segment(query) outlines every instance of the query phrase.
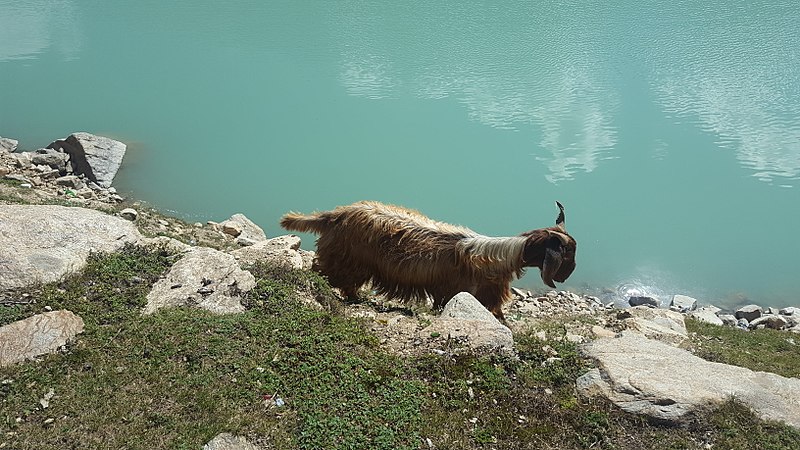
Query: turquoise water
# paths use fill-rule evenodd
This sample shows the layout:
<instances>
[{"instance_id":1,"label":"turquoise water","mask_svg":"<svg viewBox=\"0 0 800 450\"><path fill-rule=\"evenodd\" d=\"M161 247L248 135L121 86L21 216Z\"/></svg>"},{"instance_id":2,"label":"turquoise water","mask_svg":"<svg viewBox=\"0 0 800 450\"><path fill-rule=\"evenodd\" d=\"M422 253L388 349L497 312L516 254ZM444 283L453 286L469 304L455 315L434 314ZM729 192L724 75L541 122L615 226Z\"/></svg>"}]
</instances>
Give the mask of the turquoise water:
<instances>
[{"instance_id":1,"label":"turquoise water","mask_svg":"<svg viewBox=\"0 0 800 450\"><path fill-rule=\"evenodd\" d=\"M413 207L436 219L461 224L488 235L510 235L553 224L558 199L567 207L567 229L578 239L578 268L566 286L661 295L680 293L728 307L746 301L775 306L800 305L800 207L800 6L794 1L559 2L391 1L243 1L109 2L86 0L0 0L0 136L18 138L23 148L35 149L77 130L112 136L130 144L123 168L115 182L118 189L191 221L222 220L241 211L273 235L281 233L277 220L287 210L322 210L366 198ZM520 284L541 288L538 276L530 272ZM313 248L313 238L305 236L304 247Z\"/></svg>"}]
</instances>

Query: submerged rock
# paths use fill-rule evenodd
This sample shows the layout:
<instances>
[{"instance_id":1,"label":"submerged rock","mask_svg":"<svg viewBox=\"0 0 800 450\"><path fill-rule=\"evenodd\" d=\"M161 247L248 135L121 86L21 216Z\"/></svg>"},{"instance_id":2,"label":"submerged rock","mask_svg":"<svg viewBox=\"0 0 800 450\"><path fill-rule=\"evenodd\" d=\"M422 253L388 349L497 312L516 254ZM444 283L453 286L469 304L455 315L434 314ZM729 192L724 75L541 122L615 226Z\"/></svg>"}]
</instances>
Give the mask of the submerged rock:
<instances>
[{"instance_id":1,"label":"submerged rock","mask_svg":"<svg viewBox=\"0 0 800 450\"><path fill-rule=\"evenodd\" d=\"M658 307L659 305L659 301L653 297L645 296L631 296L628 301L629 305L633 307L641 306L645 306Z\"/></svg>"}]
</instances>

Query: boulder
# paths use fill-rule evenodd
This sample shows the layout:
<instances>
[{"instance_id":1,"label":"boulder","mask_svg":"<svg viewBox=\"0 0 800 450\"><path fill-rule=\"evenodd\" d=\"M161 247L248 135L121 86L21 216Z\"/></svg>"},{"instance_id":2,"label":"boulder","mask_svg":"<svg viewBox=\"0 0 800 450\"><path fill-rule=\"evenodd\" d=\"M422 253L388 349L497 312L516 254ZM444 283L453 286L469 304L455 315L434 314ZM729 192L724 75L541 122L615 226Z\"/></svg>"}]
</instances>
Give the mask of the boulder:
<instances>
[{"instance_id":1,"label":"boulder","mask_svg":"<svg viewBox=\"0 0 800 450\"><path fill-rule=\"evenodd\" d=\"M657 309L644 306L637 306L624 311L630 316L622 320L623 324L630 330L640 334L647 338L662 341L672 345L679 345L688 337L683 315L677 312L665 309Z\"/></svg>"},{"instance_id":2,"label":"boulder","mask_svg":"<svg viewBox=\"0 0 800 450\"><path fill-rule=\"evenodd\" d=\"M80 317L67 310L59 310L40 314L0 327L0 368L42 355L54 352L84 330L84 322Z\"/></svg>"},{"instance_id":3,"label":"boulder","mask_svg":"<svg viewBox=\"0 0 800 450\"><path fill-rule=\"evenodd\" d=\"M129 221L90 209L49 205L0 205L0 291L24 286L39 282L45 283L55 281L74 271L78 271L86 265L86 260L91 252L113 252L123 247L126 243L137 242L141 237L135 226Z\"/></svg>"},{"instance_id":4,"label":"boulder","mask_svg":"<svg viewBox=\"0 0 800 450\"><path fill-rule=\"evenodd\" d=\"M251 273L240 269L233 256L210 248L202 247L194 247L175 263L165 277L156 282L151 291L147 296L147 303L143 310L143 315L151 314L163 307L192 306L202 308L218 314L243 312L245 308L241 305L239 293L251 290L255 285L255 279Z\"/></svg>"},{"instance_id":5,"label":"boulder","mask_svg":"<svg viewBox=\"0 0 800 450\"><path fill-rule=\"evenodd\" d=\"M694 310L696 309L697 300L691 297L677 294L673 296L670 307L677 311L682 313Z\"/></svg>"},{"instance_id":6,"label":"boulder","mask_svg":"<svg viewBox=\"0 0 800 450\"><path fill-rule=\"evenodd\" d=\"M247 439L227 433L221 433L204 445L203 450L258 450L260 448L250 443Z\"/></svg>"},{"instance_id":7,"label":"boulder","mask_svg":"<svg viewBox=\"0 0 800 450\"><path fill-rule=\"evenodd\" d=\"M13 139L0 137L0 152L6 152L11 153L16 151L18 145L18 141Z\"/></svg>"},{"instance_id":8,"label":"boulder","mask_svg":"<svg viewBox=\"0 0 800 450\"><path fill-rule=\"evenodd\" d=\"M227 220L220 224L223 233L227 234L236 238L240 238L244 242L251 245L263 241L267 239L266 235L260 227L246 217L245 215L237 213L233 215Z\"/></svg>"},{"instance_id":9,"label":"boulder","mask_svg":"<svg viewBox=\"0 0 800 450\"><path fill-rule=\"evenodd\" d=\"M702 307L690 312L688 315L689 316L703 322L721 326L724 325L724 321L717 315L715 309L720 310L717 308L712 308Z\"/></svg>"},{"instance_id":10,"label":"boulder","mask_svg":"<svg viewBox=\"0 0 800 450\"><path fill-rule=\"evenodd\" d=\"M763 310L760 306L756 305L748 305L738 309L734 314L737 319L744 319L750 322L762 316Z\"/></svg>"},{"instance_id":11,"label":"boulder","mask_svg":"<svg viewBox=\"0 0 800 450\"><path fill-rule=\"evenodd\" d=\"M446 305L439 317L435 318L430 325L419 332L420 340L428 339L432 336L439 336L445 339L454 339L464 341L469 349L492 349L509 352L513 352L513 336L511 330L505 326L476 299L470 293L462 292L453 297Z\"/></svg>"},{"instance_id":12,"label":"boulder","mask_svg":"<svg viewBox=\"0 0 800 450\"><path fill-rule=\"evenodd\" d=\"M85 175L87 179L104 188L109 188L122 162L126 149L126 144L112 139L83 132L70 134L66 139L54 141L47 147L69 154L73 174L78 175Z\"/></svg>"},{"instance_id":13,"label":"boulder","mask_svg":"<svg viewBox=\"0 0 800 450\"><path fill-rule=\"evenodd\" d=\"M301 242L299 237L294 235L286 235L258 242L252 245L241 248L231 252L242 268L260 262L276 265L281 265L290 268L297 269L301 269L305 268L304 258L298 250Z\"/></svg>"},{"instance_id":14,"label":"boulder","mask_svg":"<svg viewBox=\"0 0 800 450\"><path fill-rule=\"evenodd\" d=\"M630 306L635 307L640 306L644 306L659 307L659 301L653 297L645 296L631 296L628 302Z\"/></svg>"},{"instance_id":15,"label":"boulder","mask_svg":"<svg viewBox=\"0 0 800 450\"><path fill-rule=\"evenodd\" d=\"M596 360L599 368L594 369L577 380L578 391L585 395L603 395L625 411L671 422L679 422L687 413L712 403L718 403L732 397L744 403L764 419L781 421L800 429L800 379L783 377L765 372L755 372L745 368L706 361L684 350L628 332L623 332L620 337L598 339L585 345L582 350L587 356Z\"/></svg>"}]
</instances>

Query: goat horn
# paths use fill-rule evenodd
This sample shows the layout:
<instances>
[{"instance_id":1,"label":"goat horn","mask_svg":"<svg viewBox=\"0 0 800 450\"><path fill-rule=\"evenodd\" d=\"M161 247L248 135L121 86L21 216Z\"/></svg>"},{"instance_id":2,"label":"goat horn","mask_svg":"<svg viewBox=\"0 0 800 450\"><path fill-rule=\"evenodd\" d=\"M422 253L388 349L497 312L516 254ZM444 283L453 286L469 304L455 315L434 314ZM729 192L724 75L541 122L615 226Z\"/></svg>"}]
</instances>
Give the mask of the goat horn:
<instances>
[{"instance_id":1,"label":"goat horn","mask_svg":"<svg viewBox=\"0 0 800 450\"><path fill-rule=\"evenodd\" d=\"M562 204L560 202L556 201L556 203L559 209L559 214L557 217L556 222L556 226L557 226L563 230L565 230L565 219L564 208Z\"/></svg>"}]
</instances>

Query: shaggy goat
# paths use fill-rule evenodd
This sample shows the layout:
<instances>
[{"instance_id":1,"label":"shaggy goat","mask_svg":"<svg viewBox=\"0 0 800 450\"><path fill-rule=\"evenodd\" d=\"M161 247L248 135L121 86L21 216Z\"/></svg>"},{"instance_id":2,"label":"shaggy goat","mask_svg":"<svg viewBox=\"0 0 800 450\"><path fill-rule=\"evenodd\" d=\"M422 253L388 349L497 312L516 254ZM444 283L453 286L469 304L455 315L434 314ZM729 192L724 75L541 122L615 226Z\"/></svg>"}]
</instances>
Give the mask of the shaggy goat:
<instances>
[{"instance_id":1,"label":"shaggy goat","mask_svg":"<svg viewBox=\"0 0 800 450\"><path fill-rule=\"evenodd\" d=\"M500 306L510 298L510 282L522 275L526 267L539 267L544 284L555 288L554 280L563 283L575 269L576 242L564 229L564 207L557 202L559 209L555 227L531 230L515 237L486 237L466 228L432 220L413 210L377 202L364 201L309 215L290 212L282 218L280 224L285 229L318 234L315 269L326 275L331 285L341 290L345 296L355 297L360 287L369 281L382 294L408 301L432 296L435 310L440 308L458 292L469 292L500 320L505 321Z\"/></svg>"}]
</instances>

